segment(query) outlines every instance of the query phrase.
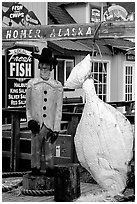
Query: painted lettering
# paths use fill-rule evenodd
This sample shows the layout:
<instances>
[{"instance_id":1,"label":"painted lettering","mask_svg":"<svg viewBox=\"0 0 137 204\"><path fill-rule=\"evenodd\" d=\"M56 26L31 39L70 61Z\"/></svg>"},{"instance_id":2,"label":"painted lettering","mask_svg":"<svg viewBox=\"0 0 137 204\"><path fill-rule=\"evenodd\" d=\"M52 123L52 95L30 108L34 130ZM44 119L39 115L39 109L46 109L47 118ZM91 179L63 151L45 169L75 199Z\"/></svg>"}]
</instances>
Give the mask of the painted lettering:
<instances>
[{"instance_id":1,"label":"painted lettering","mask_svg":"<svg viewBox=\"0 0 137 204\"><path fill-rule=\"evenodd\" d=\"M27 83L14 83L14 87L18 88L21 87L27 87Z\"/></svg>"},{"instance_id":2,"label":"painted lettering","mask_svg":"<svg viewBox=\"0 0 137 204\"><path fill-rule=\"evenodd\" d=\"M58 36L61 37L62 37L62 29L59 29Z\"/></svg>"},{"instance_id":3,"label":"painted lettering","mask_svg":"<svg viewBox=\"0 0 137 204\"><path fill-rule=\"evenodd\" d=\"M26 32L27 34L26 30L21 30L20 34L20 38L26 38L27 37Z\"/></svg>"},{"instance_id":4,"label":"painted lettering","mask_svg":"<svg viewBox=\"0 0 137 204\"><path fill-rule=\"evenodd\" d=\"M26 95L22 94L20 95L20 99L26 99Z\"/></svg>"},{"instance_id":5,"label":"painted lettering","mask_svg":"<svg viewBox=\"0 0 137 204\"><path fill-rule=\"evenodd\" d=\"M79 26L78 30L78 34L76 35L80 36L83 36L83 28L80 28Z\"/></svg>"},{"instance_id":6,"label":"painted lettering","mask_svg":"<svg viewBox=\"0 0 137 204\"><path fill-rule=\"evenodd\" d=\"M37 28L35 38L41 38L41 34L40 36L41 31L42 30L38 29Z\"/></svg>"},{"instance_id":7,"label":"painted lettering","mask_svg":"<svg viewBox=\"0 0 137 204\"><path fill-rule=\"evenodd\" d=\"M19 18L19 17L23 18L24 17L24 13L11 13L10 16L11 20L13 18Z\"/></svg>"},{"instance_id":8,"label":"painted lettering","mask_svg":"<svg viewBox=\"0 0 137 204\"><path fill-rule=\"evenodd\" d=\"M24 101L19 100L18 103L18 105L25 105L26 104L26 100Z\"/></svg>"},{"instance_id":9,"label":"painted lettering","mask_svg":"<svg viewBox=\"0 0 137 204\"><path fill-rule=\"evenodd\" d=\"M76 36L76 29L74 28L72 28L72 36Z\"/></svg>"},{"instance_id":10,"label":"painted lettering","mask_svg":"<svg viewBox=\"0 0 137 204\"><path fill-rule=\"evenodd\" d=\"M24 29L20 29L22 30L17 31L19 30L7 30L6 35L6 39L13 39L11 38L16 39L29 39L34 38L38 39L41 38L41 30L39 29L35 30L31 29L28 30ZM51 33L51 35L55 35L55 33Z\"/></svg>"},{"instance_id":11,"label":"painted lettering","mask_svg":"<svg viewBox=\"0 0 137 204\"><path fill-rule=\"evenodd\" d=\"M13 34L13 38L17 38L18 36L18 31L16 30L14 30Z\"/></svg>"},{"instance_id":12,"label":"painted lettering","mask_svg":"<svg viewBox=\"0 0 137 204\"><path fill-rule=\"evenodd\" d=\"M18 89L16 89L10 88L10 93L18 93Z\"/></svg>"},{"instance_id":13,"label":"painted lettering","mask_svg":"<svg viewBox=\"0 0 137 204\"><path fill-rule=\"evenodd\" d=\"M56 36L55 33L55 29L53 29L50 35L50 38L54 38Z\"/></svg>"},{"instance_id":14,"label":"painted lettering","mask_svg":"<svg viewBox=\"0 0 137 204\"><path fill-rule=\"evenodd\" d=\"M23 5L16 5L12 6L12 11L19 11L23 9Z\"/></svg>"},{"instance_id":15,"label":"painted lettering","mask_svg":"<svg viewBox=\"0 0 137 204\"><path fill-rule=\"evenodd\" d=\"M17 105L17 101L11 100L11 105L16 106Z\"/></svg>"},{"instance_id":16,"label":"painted lettering","mask_svg":"<svg viewBox=\"0 0 137 204\"><path fill-rule=\"evenodd\" d=\"M9 60L9 63L12 59L12 61L17 62L31 62L32 60L33 59L29 56L30 57L21 57L23 56L19 57L20 56L14 56L12 55Z\"/></svg>"},{"instance_id":17,"label":"painted lettering","mask_svg":"<svg viewBox=\"0 0 137 204\"><path fill-rule=\"evenodd\" d=\"M25 18L26 16L26 21L32 23L33 23L37 25L38 24L38 20L36 20L32 18L31 17L30 15L26 14Z\"/></svg>"},{"instance_id":18,"label":"painted lettering","mask_svg":"<svg viewBox=\"0 0 137 204\"><path fill-rule=\"evenodd\" d=\"M13 99L19 99L20 97L20 95L17 95L13 94L15 95L9 94L8 96L8 100L9 99L15 100Z\"/></svg>"},{"instance_id":19,"label":"painted lettering","mask_svg":"<svg viewBox=\"0 0 137 204\"><path fill-rule=\"evenodd\" d=\"M19 93L24 93L25 94L26 93L26 89L22 88L24 89L20 88L19 89Z\"/></svg>"},{"instance_id":20,"label":"painted lettering","mask_svg":"<svg viewBox=\"0 0 137 204\"><path fill-rule=\"evenodd\" d=\"M10 63L10 76L12 77L15 70L15 63Z\"/></svg>"},{"instance_id":21,"label":"painted lettering","mask_svg":"<svg viewBox=\"0 0 137 204\"><path fill-rule=\"evenodd\" d=\"M69 28L67 28L65 34L64 32L64 37L68 36L69 38L70 33Z\"/></svg>"},{"instance_id":22,"label":"painted lettering","mask_svg":"<svg viewBox=\"0 0 137 204\"><path fill-rule=\"evenodd\" d=\"M25 76L27 77L31 77L31 64L30 63L26 63L25 70Z\"/></svg>"},{"instance_id":23,"label":"painted lettering","mask_svg":"<svg viewBox=\"0 0 137 204\"><path fill-rule=\"evenodd\" d=\"M11 33L12 31L11 30L7 30L6 37L6 39L10 39L11 37Z\"/></svg>"},{"instance_id":24,"label":"painted lettering","mask_svg":"<svg viewBox=\"0 0 137 204\"><path fill-rule=\"evenodd\" d=\"M31 28L29 31L28 37L30 38L34 37L32 35L33 30Z\"/></svg>"},{"instance_id":25,"label":"painted lettering","mask_svg":"<svg viewBox=\"0 0 137 204\"><path fill-rule=\"evenodd\" d=\"M87 35L91 35L92 34L92 30L91 27L88 27L86 34Z\"/></svg>"},{"instance_id":26,"label":"painted lettering","mask_svg":"<svg viewBox=\"0 0 137 204\"><path fill-rule=\"evenodd\" d=\"M29 63L19 63L21 64L12 62L10 64L10 77L14 77L12 76L17 77L31 77L31 64Z\"/></svg>"},{"instance_id":27,"label":"painted lettering","mask_svg":"<svg viewBox=\"0 0 137 204\"><path fill-rule=\"evenodd\" d=\"M19 76L24 77L22 76L26 76L25 75L24 63L21 63L20 66L20 72L18 68L18 72Z\"/></svg>"},{"instance_id":28,"label":"painted lettering","mask_svg":"<svg viewBox=\"0 0 137 204\"><path fill-rule=\"evenodd\" d=\"M89 27L85 28L85 31L83 27L79 27L75 28L76 27L70 28L68 27L64 29L60 28L58 29L60 30L56 30L54 27L51 31L48 35L49 36L46 36L45 33L43 37L48 37L52 38L61 37L59 38L63 37L67 37L65 38L69 37L82 36L86 35L85 36L89 35L87 36L94 34L91 32L93 32L91 27ZM8 30L6 35L6 39L14 38L17 39L17 38L22 39L34 39L32 38L38 39L42 37L41 35L41 29L34 30L32 29L26 30L22 29L21 31L20 29L20 33L18 30L11 31L13 30Z\"/></svg>"}]
</instances>

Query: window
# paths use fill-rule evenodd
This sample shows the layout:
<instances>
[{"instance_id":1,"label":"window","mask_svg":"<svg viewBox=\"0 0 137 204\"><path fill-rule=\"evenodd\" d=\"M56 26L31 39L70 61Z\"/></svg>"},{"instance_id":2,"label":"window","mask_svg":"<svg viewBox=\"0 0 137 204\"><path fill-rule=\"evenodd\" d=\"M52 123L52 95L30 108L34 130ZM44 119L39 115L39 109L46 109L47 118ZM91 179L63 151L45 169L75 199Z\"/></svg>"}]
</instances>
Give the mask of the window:
<instances>
[{"instance_id":1,"label":"window","mask_svg":"<svg viewBox=\"0 0 137 204\"><path fill-rule=\"evenodd\" d=\"M133 66L131 65L126 65L125 68L125 101L129 101L133 100Z\"/></svg>"},{"instance_id":2,"label":"window","mask_svg":"<svg viewBox=\"0 0 137 204\"><path fill-rule=\"evenodd\" d=\"M106 102L107 100L108 102L109 98L108 93L109 95L108 88L108 68L109 62L103 62L97 61L93 63L92 70L96 92L100 99ZM55 79L58 80L59 80L63 86L67 79L70 74L70 73L74 66L74 60L72 59L61 59L57 58L58 62L58 64L56 68Z\"/></svg>"},{"instance_id":3,"label":"window","mask_svg":"<svg viewBox=\"0 0 137 204\"><path fill-rule=\"evenodd\" d=\"M58 62L58 64L56 68L55 79L61 82L63 86L67 79L70 74L71 71L74 66L74 59L61 59L57 58Z\"/></svg>"},{"instance_id":4,"label":"window","mask_svg":"<svg viewBox=\"0 0 137 204\"><path fill-rule=\"evenodd\" d=\"M94 81L96 92L100 99L106 102L107 100L107 69L108 63L104 62L105 63L99 62L94 62L94 64L92 64L92 70Z\"/></svg>"}]
</instances>

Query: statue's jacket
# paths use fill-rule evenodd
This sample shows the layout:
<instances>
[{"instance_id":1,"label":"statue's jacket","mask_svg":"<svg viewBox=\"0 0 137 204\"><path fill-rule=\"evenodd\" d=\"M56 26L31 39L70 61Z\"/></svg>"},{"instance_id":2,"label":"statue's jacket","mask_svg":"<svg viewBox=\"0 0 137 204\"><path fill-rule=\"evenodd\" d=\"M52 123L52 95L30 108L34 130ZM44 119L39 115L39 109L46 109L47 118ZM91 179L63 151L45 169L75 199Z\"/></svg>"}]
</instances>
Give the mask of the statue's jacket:
<instances>
[{"instance_id":1,"label":"statue's jacket","mask_svg":"<svg viewBox=\"0 0 137 204\"><path fill-rule=\"evenodd\" d=\"M39 77L29 80L27 87L26 96L26 109L27 121L32 120L36 120L40 126L41 127L43 123L47 126L46 127L54 131L60 131L60 126L62 115L63 92L63 88L61 83L51 78L47 81L43 79Z\"/></svg>"}]
</instances>

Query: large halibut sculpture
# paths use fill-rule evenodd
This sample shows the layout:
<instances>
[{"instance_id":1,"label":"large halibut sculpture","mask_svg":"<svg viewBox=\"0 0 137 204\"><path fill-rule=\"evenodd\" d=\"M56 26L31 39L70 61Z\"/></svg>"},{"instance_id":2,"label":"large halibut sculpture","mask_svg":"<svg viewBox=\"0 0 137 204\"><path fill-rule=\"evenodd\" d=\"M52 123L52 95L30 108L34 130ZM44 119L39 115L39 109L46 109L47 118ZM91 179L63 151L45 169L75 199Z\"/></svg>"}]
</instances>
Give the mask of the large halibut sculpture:
<instances>
[{"instance_id":1,"label":"large halibut sculpture","mask_svg":"<svg viewBox=\"0 0 137 204\"><path fill-rule=\"evenodd\" d=\"M124 190L126 186L127 176L129 169L128 165L132 158L133 140L133 134L132 127L130 123L123 114L113 107L104 102L97 96L94 85L94 80L90 77L91 71L91 58L88 54L81 62L74 67L65 85L68 88L83 88L86 97L86 101L80 122L79 122L74 140L75 142L76 152L79 160L82 166L88 170L92 176L96 181L103 189L108 191L114 195L120 193Z\"/></svg>"}]
</instances>

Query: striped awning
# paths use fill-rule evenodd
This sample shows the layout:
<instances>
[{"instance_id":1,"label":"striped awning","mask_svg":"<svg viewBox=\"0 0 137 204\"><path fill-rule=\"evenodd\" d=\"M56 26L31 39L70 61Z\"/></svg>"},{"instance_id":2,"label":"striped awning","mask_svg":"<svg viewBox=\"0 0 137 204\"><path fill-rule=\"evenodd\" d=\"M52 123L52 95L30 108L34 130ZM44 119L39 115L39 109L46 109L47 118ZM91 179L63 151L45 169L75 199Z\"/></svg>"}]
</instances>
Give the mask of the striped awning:
<instances>
[{"instance_id":1,"label":"striped awning","mask_svg":"<svg viewBox=\"0 0 137 204\"><path fill-rule=\"evenodd\" d=\"M66 51L75 51L89 53L92 51L92 48L89 47L79 42L75 42L70 40L61 40L59 41L48 41L48 46L59 51L60 52L64 53Z\"/></svg>"}]
</instances>

